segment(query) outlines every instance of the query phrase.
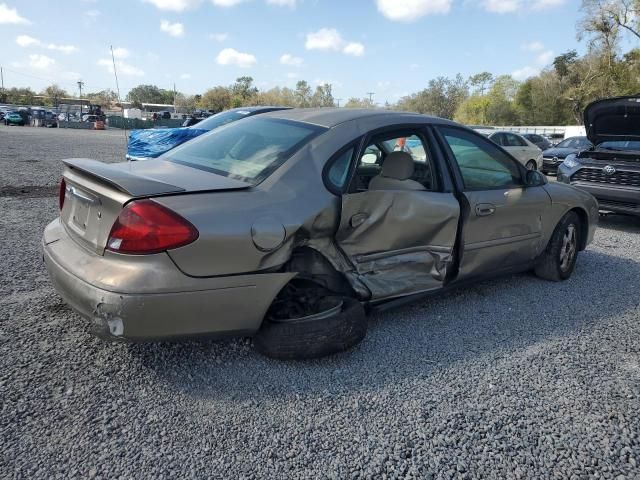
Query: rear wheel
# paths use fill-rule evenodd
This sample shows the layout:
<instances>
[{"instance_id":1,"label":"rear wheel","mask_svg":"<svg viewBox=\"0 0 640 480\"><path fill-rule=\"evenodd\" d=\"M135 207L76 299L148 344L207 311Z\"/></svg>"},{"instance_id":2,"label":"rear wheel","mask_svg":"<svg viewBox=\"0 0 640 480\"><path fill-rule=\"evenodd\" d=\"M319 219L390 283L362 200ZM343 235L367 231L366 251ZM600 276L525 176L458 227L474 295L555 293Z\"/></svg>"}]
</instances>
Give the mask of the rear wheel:
<instances>
[{"instance_id":1,"label":"rear wheel","mask_svg":"<svg viewBox=\"0 0 640 480\"><path fill-rule=\"evenodd\" d=\"M527 170L535 170L537 169L537 165L535 161L533 160L531 160L527 162L525 166Z\"/></svg>"},{"instance_id":2,"label":"rear wheel","mask_svg":"<svg viewBox=\"0 0 640 480\"><path fill-rule=\"evenodd\" d=\"M307 359L316 358L347 350L361 341L366 335L367 321L363 306L353 298L333 295L319 288L303 289L293 287L293 289L285 289L272 306L254 340L256 350L267 357L279 359Z\"/></svg>"},{"instance_id":3,"label":"rear wheel","mask_svg":"<svg viewBox=\"0 0 640 480\"><path fill-rule=\"evenodd\" d=\"M578 215L574 212L568 212L561 220L558 224L547 247L535 269L536 275L544 279L557 282L568 279L574 271L579 249L580 221Z\"/></svg>"}]
</instances>

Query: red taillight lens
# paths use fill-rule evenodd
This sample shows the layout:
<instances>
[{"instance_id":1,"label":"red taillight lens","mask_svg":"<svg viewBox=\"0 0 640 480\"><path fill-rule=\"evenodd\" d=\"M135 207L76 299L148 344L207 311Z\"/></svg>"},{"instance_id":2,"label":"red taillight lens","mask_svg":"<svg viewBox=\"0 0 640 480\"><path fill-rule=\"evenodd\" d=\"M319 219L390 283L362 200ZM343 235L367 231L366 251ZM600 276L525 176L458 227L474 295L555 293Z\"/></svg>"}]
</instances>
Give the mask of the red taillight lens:
<instances>
[{"instance_id":1,"label":"red taillight lens","mask_svg":"<svg viewBox=\"0 0 640 480\"><path fill-rule=\"evenodd\" d=\"M59 196L59 206L60 210L62 210L64 205L66 190L66 183L64 179L65 178L62 178L60 183Z\"/></svg>"},{"instance_id":2,"label":"red taillight lens","mask_svg":"<svg viewBox=\"0 0 640 480\"><path fill-rule=\"evenodd\" d=\"M118 253L135 254L148 254L161 252L166 250L183 246L193 242L198 238L198 231L192 224L171 210L151 200L140 200L128 204L120 213L111 230L107 244L107 249Z\"/></svg>"}]
</instances>

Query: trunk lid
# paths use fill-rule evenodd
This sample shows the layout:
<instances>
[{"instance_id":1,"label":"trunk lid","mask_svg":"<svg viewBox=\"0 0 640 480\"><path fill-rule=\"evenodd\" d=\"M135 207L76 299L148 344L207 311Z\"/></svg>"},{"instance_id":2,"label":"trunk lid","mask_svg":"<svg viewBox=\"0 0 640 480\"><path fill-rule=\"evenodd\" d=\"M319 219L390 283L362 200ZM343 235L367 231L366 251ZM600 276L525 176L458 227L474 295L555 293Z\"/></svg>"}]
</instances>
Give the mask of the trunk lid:
<instances>
[{"instance_id":1,"label":"trunk lid","mask_svg":"<svg viewBox=\"0 0 640 480\"><path fill-rule=\"evenodd\" d=\"M617 97L593 102L586 107L584 114L584 121L588 139L595 145L605 142L614 141L635 141L640 140L640 97Z\"/></svg>"},{"instance_id":2,"label":"trunk lid","mask_svg":"<svg viewBox=\"0 0 640 480\"><path fill-rule=\"evenodd\" d=\"M85 247L99 254L103 254L111 228L125 204L134 199L186 193L236 190L249 188L251 185L241 181L163 160L110 164L88 159L69 159L64 161L66 168L64 173L65 187L65 200L61 215L61 222L72 237Z\"/></svg>"}]
</instances>

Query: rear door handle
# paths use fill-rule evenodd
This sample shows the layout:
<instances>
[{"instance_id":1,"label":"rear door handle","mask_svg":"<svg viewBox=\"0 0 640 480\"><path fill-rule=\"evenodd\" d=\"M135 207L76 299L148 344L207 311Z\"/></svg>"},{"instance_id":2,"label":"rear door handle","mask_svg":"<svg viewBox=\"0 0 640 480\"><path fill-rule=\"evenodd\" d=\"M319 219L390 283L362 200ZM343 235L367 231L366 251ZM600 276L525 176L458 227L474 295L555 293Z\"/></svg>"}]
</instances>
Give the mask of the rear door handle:
<instances>
[{"instance_id":1,"label":"rear door handle","mask_svg":"<svg viewBox=\"0 0 640 480\"><path fill-rule=\"evenodd\" d=\"M484 204L480 204L476 205L475 210L477 216L487 216L491 215L495 213L496 209L495 205L486 203L482 203Z\"/></svg>"}]
</instances>

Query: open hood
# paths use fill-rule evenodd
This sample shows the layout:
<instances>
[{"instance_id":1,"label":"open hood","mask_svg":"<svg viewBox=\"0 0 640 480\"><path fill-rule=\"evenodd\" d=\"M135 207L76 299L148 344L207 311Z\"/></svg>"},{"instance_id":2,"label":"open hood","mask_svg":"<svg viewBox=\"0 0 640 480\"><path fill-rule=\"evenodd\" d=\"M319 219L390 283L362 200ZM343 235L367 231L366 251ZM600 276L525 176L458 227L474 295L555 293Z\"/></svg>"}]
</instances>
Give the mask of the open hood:
<instances>
[{"instance_id":1,"label":"open hood","mask_svg":"<svg viewBox=\"0 0 640 480\"><path fill-rule=\"evenodd\" d=\"M588 139L595 145L610 141L640 141L640 95L633 97L619 97L601 100L593 102L586 107L584 114L584 121Z\"/></svg>"}]
</instances>

